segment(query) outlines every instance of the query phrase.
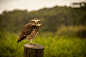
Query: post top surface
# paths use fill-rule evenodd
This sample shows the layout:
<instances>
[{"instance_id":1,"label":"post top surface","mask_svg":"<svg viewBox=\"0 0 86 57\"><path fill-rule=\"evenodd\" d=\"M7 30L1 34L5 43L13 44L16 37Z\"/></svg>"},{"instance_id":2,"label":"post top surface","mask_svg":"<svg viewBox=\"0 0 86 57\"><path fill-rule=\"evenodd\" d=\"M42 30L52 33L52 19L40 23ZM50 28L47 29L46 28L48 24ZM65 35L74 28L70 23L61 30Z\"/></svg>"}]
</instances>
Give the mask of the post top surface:
<instances>
[{"instance_id":1,"label":"post top surface","mask_svg":"<svg viewBox=\"0 0 86 57\"><path fill-rule=\"evenodd\" d=\"M42 45L38 44L33 45L29 44L25 44L24 47L34 49L43 49L46 48Z\"/></svg>"}]
</instances>

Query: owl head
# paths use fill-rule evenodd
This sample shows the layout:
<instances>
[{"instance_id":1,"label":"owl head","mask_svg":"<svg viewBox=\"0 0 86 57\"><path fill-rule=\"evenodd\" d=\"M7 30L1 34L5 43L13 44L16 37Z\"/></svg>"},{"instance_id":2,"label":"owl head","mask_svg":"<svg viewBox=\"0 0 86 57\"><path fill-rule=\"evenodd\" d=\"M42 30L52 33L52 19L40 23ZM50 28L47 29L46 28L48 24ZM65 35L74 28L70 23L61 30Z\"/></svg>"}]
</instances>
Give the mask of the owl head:
<instances>
[{"instance_id":1,"label":"owl head","mask_svg":"<svg viewBox=\"0 0 86 57\"><path fill-rule=\"evenodd\" d=\"M39 19L35 18L31 20L30 23L31 25L36 26L42 26L41 21Z\"/></svg>"}]
</instances>

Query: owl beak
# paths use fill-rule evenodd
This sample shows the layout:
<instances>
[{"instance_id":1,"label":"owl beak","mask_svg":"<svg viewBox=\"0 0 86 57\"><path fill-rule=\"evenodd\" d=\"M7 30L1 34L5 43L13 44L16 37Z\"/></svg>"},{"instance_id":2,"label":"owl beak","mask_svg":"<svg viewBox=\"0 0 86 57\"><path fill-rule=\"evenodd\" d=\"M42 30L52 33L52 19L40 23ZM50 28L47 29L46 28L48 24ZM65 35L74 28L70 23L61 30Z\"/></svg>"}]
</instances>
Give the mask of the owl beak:
<instances>
[{"instance_id":1,"label":"owl beak","mask_svg":"<svg viewBox=\"0 0 86 57\"><path fill-rule=\"evenodd\" d=\"M36 25L37 27L37 23L36 21Z\"/></svg>"}]
</instances>

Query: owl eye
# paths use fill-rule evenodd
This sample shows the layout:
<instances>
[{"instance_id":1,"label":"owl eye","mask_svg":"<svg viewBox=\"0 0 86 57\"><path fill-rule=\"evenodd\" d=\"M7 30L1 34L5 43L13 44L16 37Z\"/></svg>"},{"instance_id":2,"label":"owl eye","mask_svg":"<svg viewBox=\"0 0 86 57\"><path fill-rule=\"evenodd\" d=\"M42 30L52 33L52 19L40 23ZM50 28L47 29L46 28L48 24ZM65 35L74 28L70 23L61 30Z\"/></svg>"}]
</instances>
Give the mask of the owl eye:
<instances>
[{"instance_id":1,"label":"owl eye","mask_svg":"<svg viewBox=\"0 0 86 57\"><path fill-rule=\"evenodd\" d=\"M31 22L34 23L35 23L35 21Z\"/></svg>"},{"instance_id":2,"label":"owl eye","mask_svg":"<svg viewBox=\"0 0 86 57\"><path fill-rule=\"evenodd\" d=\"M40 24L42 22L38 21L37 23Z\"/></svg>"}]
</instances>

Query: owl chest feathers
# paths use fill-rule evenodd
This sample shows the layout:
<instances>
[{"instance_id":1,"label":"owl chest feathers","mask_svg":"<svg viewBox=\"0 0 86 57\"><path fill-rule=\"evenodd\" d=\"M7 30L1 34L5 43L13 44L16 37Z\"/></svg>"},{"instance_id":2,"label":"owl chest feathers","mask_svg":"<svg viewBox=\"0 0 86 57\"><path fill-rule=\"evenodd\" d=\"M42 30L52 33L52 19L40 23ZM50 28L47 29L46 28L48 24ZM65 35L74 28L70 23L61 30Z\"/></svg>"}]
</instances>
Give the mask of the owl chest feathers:
<instances>
[{"instance_id":1,"label":"owl chest feathers","mask_svg":"<svg viewBox=\"0 0 86 57\"><path fill-rule=\"evenodd\" d=\"M39 28L34 28L32 32L31 31L30 35L27 35L26 38L27 40L34 39L38 33L39 32Z\"/></svg>"},{"instance_id":2,"label":"owl chest feathers","mask_svg":"<svg viewBox=\"0 0 86 57\"><path fill-rule=\"evenodd\" d=\"M28 26L23 28L21 33L20 36L21 40L26 39L31 40L29 39L34 39L35 38L39 31L40 27L32 26Z\"/></svg>"}]
</instances>

